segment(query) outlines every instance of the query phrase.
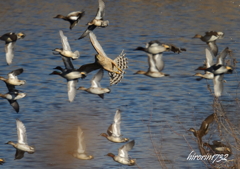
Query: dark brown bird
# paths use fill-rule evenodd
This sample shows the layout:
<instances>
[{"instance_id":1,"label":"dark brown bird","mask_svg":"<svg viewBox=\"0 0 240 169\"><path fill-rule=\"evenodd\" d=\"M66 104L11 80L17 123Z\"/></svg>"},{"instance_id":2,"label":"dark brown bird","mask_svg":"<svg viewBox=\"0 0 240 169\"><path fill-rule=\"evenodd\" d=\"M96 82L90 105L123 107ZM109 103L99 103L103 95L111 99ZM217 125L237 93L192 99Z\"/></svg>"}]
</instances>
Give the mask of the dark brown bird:
<instances>
[{"instance_id":1,"label":"dark brown bird","mask_svg":"<svg viewBox=\"0 0 240 169\"><path fill-rule=\"evenodd\" d=\"M199 130L195 130L194 128L189 128L191 129L187 130L193 132L194 136L198 138L201 144L202 142L202 137L206 135L207 134L209 130L209 126L214 120L214 113L210 115L203 121Z\"/></svg>"}]
</instances>

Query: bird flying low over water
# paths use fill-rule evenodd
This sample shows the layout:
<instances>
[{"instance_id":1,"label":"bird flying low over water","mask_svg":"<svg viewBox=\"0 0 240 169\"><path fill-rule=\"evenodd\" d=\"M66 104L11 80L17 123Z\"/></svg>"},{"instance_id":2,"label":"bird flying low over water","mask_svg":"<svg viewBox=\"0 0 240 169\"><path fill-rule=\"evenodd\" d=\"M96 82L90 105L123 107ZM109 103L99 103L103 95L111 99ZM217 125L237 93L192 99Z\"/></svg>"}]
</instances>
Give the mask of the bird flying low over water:
<instances>
[{"instance_id":1,"label":"bird flying low over water","mask_svg":"<svg viewBox=\"0 0 240 169\"><path fill-rule=\"evenodd\" d=\"M105 2L104 4L103 0L98 0L99 4L99 7L95 18L87 24L88 26L88 27L85 31L78 39L81 39L88 35L90 31L92 31L97 27L101 27L103 28L108 26L109 25L109 21L108 20L104 20L103 18L105 14Z\"/></svg>"},{"instance_id":2,"label":"bird flying low over water","mask_svg":"<svg viewBox=\"0 0 240 169\"><path fill-rule=\"evenodd\" d=\"M68 97L70 102L73 102L76 95L76 89L77 91L76 86L78 81L78 77L79 78L85 77L85 74L83 74L80 72L76 70L72 69L73 70L66 69L62 69L62 72L54 71L49 75L58 75L66 79L67 80L68 92ZM67 59L69 59L68 57Z\"/></svg>"},{"instance_id":3,"label":"bird flying low over water","mask_svg":"<svg viewBox=\"0 0 240 169\"><path fill-rule=\"evenodd\" d=\"M193 132L194 136L197 137L198 140L201 145L202 145L202 137L206 135L208 133L210 124L214 121L215 117L214 119L214 113L210 115L203 121L199 130L195 130L194 128L189 128L191 129L187 130Z\"/></svg>"},{"instance_id":4,"label":"bird flying low over water","mask_svg":"<svg viewBox=\"0 0 240 169\"><path fill-rule=\"evenodd\" d=\"M19 75L24 71L23 68L18 68L20 69L17 69L8 73L8 79L5 78L0 76L0 80L4 81L6 84L17 86L22 85L23 85L27 82L24 80L19 80L17 76Z\"/></svg>"},{"instance_id":5,"label":"bird flying low over water","mask_svg":"<svg viewBox=\"0 0 240 169\"><path fill-rule=\"evenodd\" d=\"M209 48L207 48L205 49L206 55L206 65L204 69L206 70L206 69L211 67L213 64L213 58L214 56L212 52ZM205 70L205 74L197 73L193 76L199 76L200 78L195 79L198 80L198 81L202 79L203 78L208 79L212 79L214 78L214 74L212 72L206 71ZM197 70L199 70L198 68Z\"/></svg>"},{"instance_id":6,"label":"bird flying low over water","mask_svg":"<svg viewBox=\"0 0 240 169\"><path fill-rule=\"evenodd\" d=\"M135 141L133 140L129 142L122 146L118 149L118 155L115 155L111 153L109 153L105 156L109 156L113 158L113 160L121 164L127 165L131 166L136 164L136 160L134 159L130 159L128 156L128 151L130 151L133 147L135 145Z\"/></svg>"},{"instance_id":7,"label":"bird flying low over water","mask_svg":"<svg viewBox=\"0 0 240 169\"><path fill-rule=\"evenodd\" d=\"M225 59L227 56L231 51L227 46L222 52L218 55L216 64L215 64L205 70L211 72L215 75L219 75L228 73L232 73L233 69L232 67L225 65Z\"/></svg>"},{"instance_id":8,"label":"bird flying low over water","mask_svg":"<svg viewBox=\"0 0 240 169\"><path fill-rule=\"evenodd\" d=\"M183 48L179 48L171 44L168 44L162 43L157 40L152 40L154 41L147 42L145 47L138 47L134 50L138 50L146 52L148 56L148 63L149 67L147 71L147 72L139 70L134 74L142 74L147 76L157 78L155 77L160 77L169 76L169 74L165 74L161 72L164 68L165 65L163 59L163 52L169 51L173 51L175 53L181 53L181 51L185 51L187 50Z\"/></svg>"},{"instance_id":9,"label":"bird flying low over water","mask_svg":"<svg viewBox=\"0 0 240 169\"><path fill-rule=\"evenodd\" d=\"M154 40L149 42L147 42L145 47L138 47L134 50L138 50L143 51L150 54L157 54L161 53L170 49L171 48L167 45L158 41L159 40Z\"/></svg>"},{"instance_id":10,"label":"bird flying low over water","mask_svg":"<svg viewBox=\"0 0 240 169\"><path fill-rule=\"evenodd\" d=\"M97 52L99 54L96 54L95 58L97 63L101 65L103 68L109 72L116 74L123 75L124 71L119 67L122 66L122 65L118 65L118 62L116 62L108 57L105 53L97 39L94 33L92 32L89 33L90 37L90 40L93 46ZM123 69L126 69L127 61L123 59L122 58Z\"/></svg>"},{"instance_id":11,"label":"bird flying low over water","mask_svg":"<svg viewBox=\"0 0 240 169\"><path fill-rule=\"evenodd\" d=\"M69 22L70 24L70 29L71 29L75 26L76 26L78 22L85 14L85 12L83 11L74 11L70 13L66 16L64 16L60 14L54 17L55 18L59 18Z\"/></svg>"},{"instance_id":12,"label":"bird flying low over water","mask_svg":"<svg viewBox=\"0 0 240 169\"><path fill-rule=\"evenodd\" d=\"M68 92L68 97L70 102L73 102L76 95L76 87L78 80L78 78L82 78L86 77L85 73L74 69L73 65L71 61L71 58L67 57L61 56L64 64L65 65L65 69L61 68L63 67L58 66L54 69L57 69L61 71L62 72L57 71L53 71L50 75L58 75L66 79L67 80Z\"/></svg>"},{"instance_id":13,"label":"bird flying low over water","mask_svg":"<svg viewBox=\"0 0 240 169\"><path fill-rule=\"evenodd\" d=\"M104 99L104 93L110 93L110 89L108 88L102 88L100 84L100 82L103 76L104 72L102 68L94 75L94 76L91 81L91 86L90 88L80 87L79 86L78 90L83 90L90 93L95 94L97 94L100 98Z\"/></svg>"},{"instance_id":14,"label":"bird flying low over water","mask_svg":"<svg viewBox=\"0 0 240 169\"><path fill-rule=\"evenodd\" d=\"M95 55L95 62L90 64L82 65L78 70L87 74L88 73L94 70L102 68L105 70L109 72L110 81L110 85L116 84L120 82L123 77L124 73L125 75L125 70L127 67L128 62L126 57L124 56L126 55L123 50L120 55L113 60L107 56L97 39L95 34L91 31L90 31L89 35L91 43L98 54Z\"/></svg>"},{"instance_id":15,"label":"bird flying low over water","mask_svg":"<svg viewBox=\"0 0 240 169\"><path fill-rule=\"evenodd\" d=\"M205 35L204 36L197 34L192 38L198 38L200 39L208 45L215 57L216 56L218 55L218 47L216 43L217 38L218 39L222 39L224 35L224 33L223 32L211 31L209 32L205 32Z\"/></svg>"},{"instance_id":16,"label":"bird flying low over water","mask_svg":"<svg viewBox=\"0 0 240 169\"><path fill-rule=\"evenodd\" d=\"M186 49L185 48L181 48L174 46L176 45L166 43L162 43L157 40L152 40L154 41L147 42L145 47L138 47L134 50L140 50L150 54L157 54L167 51L171 51L175 53L179 53L178 54L182 52L182 51L186 51Z\"/></svg>"},{"instance_id":17,"label":"bird flying low over water","mask_svg":"<svg viewBox=\"0 0 240 169\"><path fill-rule=\"evenodd\" d=\"M84 78L86 77L86 73L80 71L75 69L72 63L71 59L77 59L80 55L80 53L78 51L72 52L66 36L65 37L63 33L60 29L59 33L61 38L63 49L55 49L55 51L58 51L62 58L63 62L65 66L65 69L59 66L58 65L55 69L61 70L60 71L54 71L49 75L58 75L66 79L67 80L68 92L68 97L70 102L72 102L74 99L76 95L76 86L79 78Z\"/></svg>"},{"instance_id":18,"label":"bird flying low over water","mask_svg":"<svg viewBox=\"0 0 240 169\"><path fill-rule=\"evenodd\" d=\"M60 35L63 48L55 48L54 51L59 52L60 55L74 59L78 59L80 56L80 52L78 51L72 52L72 51L67 38L63 33L64 32L60 30L59 33Z\"/></svg>"},{"instance_id":19,"label":"bird flying low over water","mask_svg":"<svg viewBox=\"0 0 240 169\"><path fill-rule=\"evenodd\" d=\"M9 144L11 145L15 148L16 148L15 160L16 159L20 159L24 157L24 153L27 152L31 154L35 152L35 148L31 146L29 146L27 142L27 138L26 129L24 125L21 121L17 119L16 121L17 129L18 141L19 142L15 143L11 141L9 141L5 144Z\"/></svg>"},{"instance_id":20,"label":"bird flying low over water","mask_svg":"<svg viewBox=\"0 0 240 169\"><path fill-rule=\"evenodd\" d=\"M229 55L231 55L232 51L227 47L217 56L217 60L216 64L213 64L213 56L214 56L211 50L207 48L205 49L206 51L206 66L204 67L200 67L196 70L205 70L205 74L196 73L195 76L197 76L201 77L196 80L200 80L203 78L209 79L213 79L213 81L214 93L215 97L220 97L222 94L224 85L223 84L224 79L223 81L224 74L227 74L232 73L233 69L233 67L225 64L225 58Z\"/></svg>"},{"instance_id":21,"label":"bird flying low over water","mask_svg":"<svg viewBox=\"0 0 240 169\"><path fill-rule=\"evenodd\" d=\"M84 142L84 137L82 129L78 126L77 136L78 138L78 147L77 152L73 153L73 156L76 158L84 160L89 160L93 159L93 156L92 155L88 155L85 153L86 147L85 143Z\"/></svg>"},{"instance_id":22,"label":"bird flying low over water","mask_svg":"<svg viewBox=\"0 0 240 169\"><path fill-rule=\"evenodd\" d=\"M21 92L20 91L15 89L15 87L11 85L7 85L9 92L5 94L0 94L0 98L1 97L7 100L17 113L19 112L20 108L19 104L18 104L17 100L22 98L26 96L26 94Z\"/></svg>"},{"instance_id":23,"label":"bird flying low over water","mask_svg":"<svg viewBox=\"0 0 240 169\"><path fill-rule=\"evenodd\" d=\"M104 133L100 134L101 136L106 137L109 141L117 143L120 143L129 141L129 139L127 138L123 138L121 132L120 123L121 125L121 111L118 109L115 114L114 118L114 122L109 126L107 132L109 134Z\"/></svg>"},{"instance_id":24,"label":"bird flying low over water","mask_svg":"<svg viewBox=\"0 0 240 169\"><path fill-rule=\"evenodd\" d=\"M1 36L0 35L0 40L1 40L5 41L5 45L6 59L7 64L9 65L11 64L14 57L14 50L15 42L19 39L21 39L25 37L25 34L21 32L20 32L16 34L12 32L8 33L7 33Z\"/></svg>"},{"instance_id":25,"label":"bird flying low over water","mask_svg":"<svg viewBox=\"0 0 240 169\"><path fill-rule=\"evenodd\" d=\"M169 74L162 73L161 71L162 71L164 67L164 63L162 59L162 53L156 54L155 55L147 53L149 54L147 54L148 56L148 63L149 67L147 71L148 72L142 71L140 70L135 73L136 74L142 74L150 77L157 78L155 77L160 77L169 76Z\"/></svg>"},{"instance_id":26,"label":"bird flying low over water","mask_svg":"<svg viewBox=\"0 0 240 169\"><path fill-rule=\"evenodd\" d=\"M17 74L18 75L20 75L23 71L23 69L21 68L16 70L15 70L9 73L8 74L8 79L3 78L5 77L0 77L0 80L4 81L8 89L8 93L4 94L0 94L0 98L1 97L8 100L10 104L18 114L20 107L17 101L17 100L22 98L26 96L26 94L16 89L15 90L15 86L22 85L26 83L26 81L24 80L18 80Z\"/></svg>"}]
</instances>

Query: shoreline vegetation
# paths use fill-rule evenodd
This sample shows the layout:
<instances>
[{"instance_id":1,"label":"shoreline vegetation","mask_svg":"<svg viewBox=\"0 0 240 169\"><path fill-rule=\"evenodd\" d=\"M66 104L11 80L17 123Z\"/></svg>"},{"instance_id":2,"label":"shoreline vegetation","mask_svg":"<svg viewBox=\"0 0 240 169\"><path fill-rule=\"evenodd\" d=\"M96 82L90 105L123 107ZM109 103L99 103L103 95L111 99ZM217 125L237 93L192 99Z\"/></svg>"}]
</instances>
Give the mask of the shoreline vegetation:
<instances>
[{"instance_id":1,"label":"shoreline vegetation","mask_svg":"<svg viewBox=\"0 0 240 169\"><path fill-rule=\"evenodd\" d=\"M212 168L217 169L222 168L229 169L240 168L240 156L239 152L240 148L240 142L239 123L233 121L238 119L230 119L228 116L228 109L230 106L227 100L221 100L221 98L215 97L208 83L207 88L213 96L213 101L212 105L214 118L214 121L210 124L208 129L210 132L206 134L203 138L198 138L194 136L194 134L190 133L188 129L184 127L184 121L178 117L178 122L181 126L182 129L186 131L186 133L182 133L176 132L169 123L167 127L173 133L179 137L183 138L188 145L190 150L189 155L185 157L186 162L197 160L202 162L206 168ZM168 160L168 158L163 151L164 139L158 140L161 143L156 142L155 134L151 132L151 124L153 116L152 111L150 113L148 121L145 125L147 126L150 140L152 145L155 158L158 160L160 166L165 169L170 168L169 165L170 163L173 167L178 165L174 163L174 160ZM231 108L233 105L236 110L234 113L239 113L240 107L240 101L238 98L238 92L236 92L235 98L231 103ZM196 142L198 149L192 149L196 145L191 145L189 138L185 135L191 135L192 140ZM219 153L215 148L214 152L214 144L216 148L220 148L225 147ZM236 88L239 89L239 81ZM213 143L211 146L211 142Z\"/></svg>"}]
</instances>

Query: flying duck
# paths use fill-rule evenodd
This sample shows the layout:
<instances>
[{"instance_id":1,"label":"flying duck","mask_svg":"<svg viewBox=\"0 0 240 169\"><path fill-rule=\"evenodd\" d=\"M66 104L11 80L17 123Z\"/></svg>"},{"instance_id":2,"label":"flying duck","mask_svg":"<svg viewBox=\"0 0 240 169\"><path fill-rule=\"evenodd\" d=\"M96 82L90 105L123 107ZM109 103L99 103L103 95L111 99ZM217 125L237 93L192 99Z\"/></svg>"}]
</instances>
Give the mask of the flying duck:
<instances>
[{"instance_id":1,"label":"flying duck","mask_svg":"<svg viewBox=\"0 0 240 169\"><path fill-rule=\"evenodd\" d=\"M107 132L109 134L104 133L100 134L102 136L108 139L109 141L117 143L121 143L129 141L129 139L127 138L123 138L121 134L120 123L121 125L121 111L118 109L115 114L114 118L114 122L109 126Z\"/></svg>"},{"instance_id":2,"label":"flying duck","mask_svg":"<svg viewBox=\"0 0 240 169\"><path fill-rule=\"evenodd\" d=\"M70 13L66 16L64 16L60 14L54 17L55 18L59 18L69 22L70 24L70 30L75 26L76 26L78 22L85 14L85 12L83 11L74 11Z\"/></svg>"},{"instance_id":3,"label":"flying duck","mask_svg":"<svg viewBox=\"0 0 240 169\"><path fill-rule=\"evenodd\" d=\"M27 152L31 154L35 152L35 148L31 146L28 145L27 140L26 129L23 123L18 119L16 121L17 128L18 140L18 142L17 143L11 142L13 141L9 141L5 144L9 144L11 145L15 148L16 148L15 160L16 159L20 159L24 157L24 153Z\"/></svg>"},{"instance_id":4,"label":"flying duck","mask_svg":"<svg viewBox=\"0 0 240 169\"><path fill-rule=\"evenodd\" d=\"M5 41L5 45L6 59L7 64L9 65L11 64L14 57L14 51L13 53L14 49L15 43L18 39L21 39L25 37L25 34L21 32L17 33L18 34L11 32L9 33L7 33L1 36L0 35L0 40L1 40Z\"/></svg>"},{"instance_id":5,"label":"flying duck","mask_svg":"<svg viewBox=\"0 0 240 169\"><path fill-rule=\"evenodd\" d=\"M88 22L88 27L85 31L78 39L81 39L88 35L90 31L92 31L97 27L101 27L103 28L108 26L109 25L109 21L108 20L104 20L103 18L105 14L105 2L104 4L103 0L98 0L99 4L98 10L96 16L92 21Z\"/></svg>"}]
</instances>

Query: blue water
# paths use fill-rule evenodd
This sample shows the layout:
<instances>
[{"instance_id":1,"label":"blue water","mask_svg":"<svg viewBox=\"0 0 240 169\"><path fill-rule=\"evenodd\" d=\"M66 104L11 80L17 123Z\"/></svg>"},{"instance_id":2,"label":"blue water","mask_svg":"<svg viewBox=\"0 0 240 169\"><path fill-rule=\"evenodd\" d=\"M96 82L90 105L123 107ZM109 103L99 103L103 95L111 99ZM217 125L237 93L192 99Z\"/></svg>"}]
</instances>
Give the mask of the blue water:
<instances>
[{"instance_id":1,"label":"blue water","mask_svg":"<svg viewBox=\"0 0 240 169\"><path fill-rule=\"evenodd\" d=\"M6 77L7 73L18 68L24 68L24 73L20 75L19 79L27 80L27 84L16 88L27 93L27 97L19 100L20 110L18 115L5 99L0 99L0 158L4 158L7 162L1 168L48 168L52 169L95 168L128 168L117 163L105 155L110 152L117 154L118 148L123 144L111 143L98 134L105 132L112 121L117 108L122 109L122 135L135 140L136 144L129 154L132 158L136 159L139 168L161 168L154 151L149 132L149 125L155 147L163 157L164 161L168 168L205 168L204 164L199 161L186 161L187 156L193 149L198 153L198 148L193 136L187 131L190 127L199 128L202 121L213 112L212 103L214 98L207 89L207 83L212 86L212 81L196 81L193 75L197 72L193 71L204 62L205 56L204 49L206 45L198 39L191 39L197 33L202 34L206 31L221 31L225 33L224 39L218 40L218 46L220 51L228 46L235 53L234 57L238 57L239 49L239 16L240 3L235 1L217 0L208 1L170 0L163 1L153 0L119 0L113 1L105 0L106 10L105 18L111 22L107 28L100 28L93 30L108 57L115 58L124 49L129 61L129 67L124 78L121 83L111 87L111 93L105 95L104 100L83 91L78 91L74 102L68 103L66 80L60 77L49 75L55 66L63 66L61 58L52 54L52 50L61 47L59 30L63 30L68 39L72 49L80 51L82 57L72 62L76 68L84 64L93 62L96 53L89 41L88 37L81 40L76 40L86 28L86 23L94 18L99 3L95 0L69 1L45 0L41 1L12 0L0 2L0 34L23 31L27 36L22 40L17 41L15 48L15 57L12 64L8 66L5 61L4 42L1 42L0 55L0 76ZM163 72L171 75L170 77L158 78L152 78L141 75L133 75L138 70L147 70L147 55L143 52L132 50L152 40L158 40L188 49L180 54L164 53L165 68ZM29 144L34 146L37 151L33 154L26 154L22 160L14 160L15 150L12 146L3 144L9 141L17 141L15 118L20 119L26 126ZM236 95L239 78L237 68L233 74L225 75L225 81L222 102L229 109L229 117L235 117L235 123L239 122L234 102ZM84 132L87 149L87 153L93 155L94 159L89 161L79 160L72 157L70 153L77 149L77 126L81 126ZM74 29L69 31L69 23L60 19L52 19L58 14L64 15L77 10L85 10L86 14ZM94 71L83 80L79 80L78 86L89 87ZM100 84L104 87L109 87L109 79L106 72ZM0 82L0 93L6 93L7 89L4 82ZM217 129L211 128L210 132L214 133Z\"/></svg>"}]
</instances>

